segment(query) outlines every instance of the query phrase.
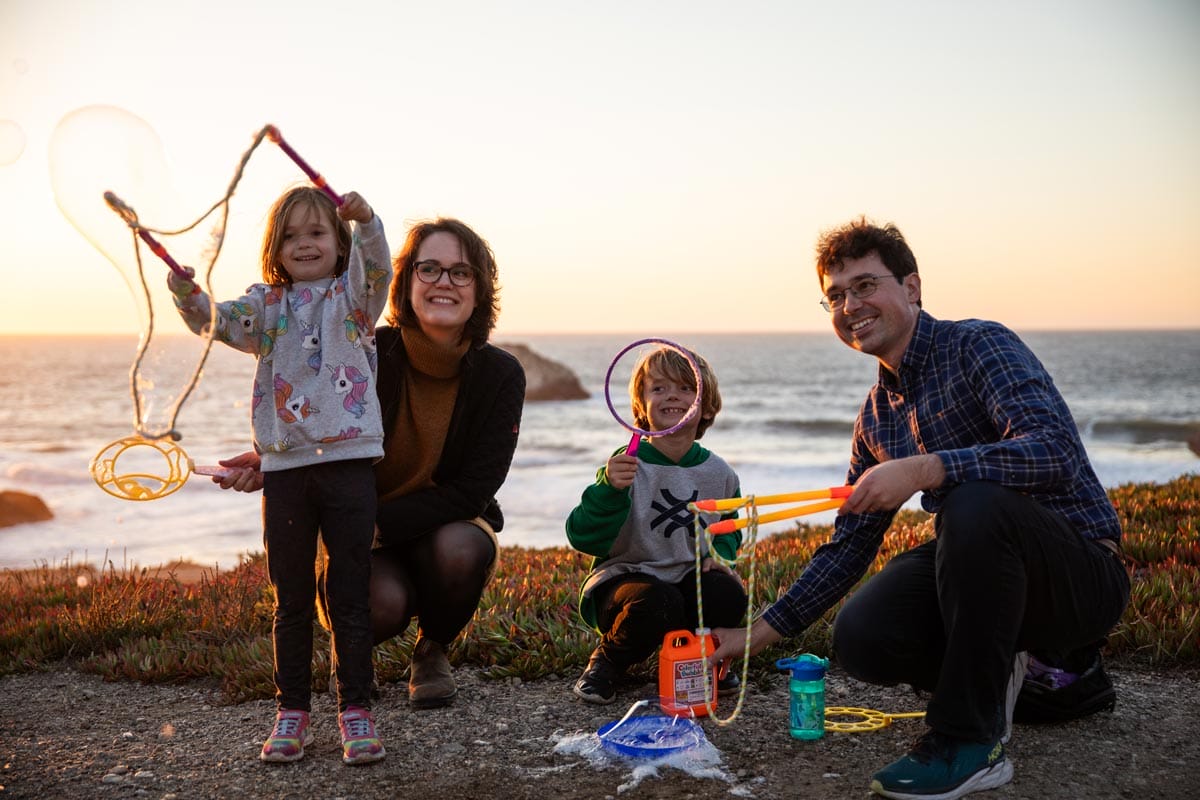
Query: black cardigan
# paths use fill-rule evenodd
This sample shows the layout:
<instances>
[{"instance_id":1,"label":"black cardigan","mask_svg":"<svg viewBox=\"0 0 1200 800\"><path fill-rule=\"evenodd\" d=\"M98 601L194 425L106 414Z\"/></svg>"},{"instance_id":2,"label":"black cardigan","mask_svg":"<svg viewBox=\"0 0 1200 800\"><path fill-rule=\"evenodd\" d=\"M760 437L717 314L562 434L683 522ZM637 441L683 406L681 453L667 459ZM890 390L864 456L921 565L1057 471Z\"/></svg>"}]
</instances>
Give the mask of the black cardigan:
<instances>
[{"instance_id":1,"label":"black cardigan","mask_svg":"<svg viewBox=\"0 0 1200 800\"><path fill-rule=\"evenodd\" d=\"M407 542L447 523L482 517L497 532L503 528L503 516L494 496L506 478L516 448L527 380L520 362L511 354L488 343L468 350L462 358L459 387L442 453L433 475L435 485L379 504L377 515L379 534L377 544L383 546ZM399 328L380 326L376 331L378 366L377 392L380 400L385 436L384 447L388 449L398 409L402 377L409 364Z\"/></svg>"}]
</instances>

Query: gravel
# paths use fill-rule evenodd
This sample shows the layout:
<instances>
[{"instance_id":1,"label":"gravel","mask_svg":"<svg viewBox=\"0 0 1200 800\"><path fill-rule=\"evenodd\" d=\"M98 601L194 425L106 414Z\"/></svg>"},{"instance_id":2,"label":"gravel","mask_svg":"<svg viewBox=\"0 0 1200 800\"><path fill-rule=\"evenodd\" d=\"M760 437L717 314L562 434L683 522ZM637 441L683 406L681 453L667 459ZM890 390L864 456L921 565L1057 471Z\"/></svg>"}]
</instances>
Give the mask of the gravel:
<instances>
[{"instance_id":1,"label":"gravel","mask_svg":"<svg viewBox=\"0 0 1200 800\"><path fill-rule=\"evenodd\" d=\"M867 798L870 774L900 755L923 728L919 720L898 720L888 728L868 733L831 734L811 743L788 736L786 678L781 675L747 691L743 709L731 724L702 723L709 744L671 765L624 759L597 746L594 733L601 725L619 718L634 701L655 693L651 683L623 684L616 704L592 707L570 695L571 676L529 682L488 680L472 667L455 670L461 691L453 707L428 711L410 710L404 685L385 686L375 705L376 722L389 756L377 764L353 767L341 764L334 705L327 693L313 698L314 740L302 761L291 765L263 764L256 756L275 712L270 700L228 706L210 684L152 685L109 683L63 666L54 671L0 677L0 798L393 798L673 798ZM1199 796L1189 770L1200 761L1195 724L1200 718L1200 686L1193 672L1156 672L1132 663L1108 665L1119 693L1116 711L1059 726L1017 726L1007 750L1016 770L1013 782L980 798L1182 798ZM908 688L882 689L850 680L833 668L827 680L827 703L895 712L921 710L923 702ZM718 715L727 716L737 698L723 698Z\"/></svg>"}]
</instances>

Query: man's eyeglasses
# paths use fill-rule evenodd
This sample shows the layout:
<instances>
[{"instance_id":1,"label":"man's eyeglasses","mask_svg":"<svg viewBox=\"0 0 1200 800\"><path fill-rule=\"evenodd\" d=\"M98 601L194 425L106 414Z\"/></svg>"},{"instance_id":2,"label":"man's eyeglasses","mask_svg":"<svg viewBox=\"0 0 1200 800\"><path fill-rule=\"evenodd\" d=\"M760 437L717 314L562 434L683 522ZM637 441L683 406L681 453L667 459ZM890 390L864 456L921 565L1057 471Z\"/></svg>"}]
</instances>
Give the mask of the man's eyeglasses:
<instances>
[{"instance_id":1,"label":"man's eyeglasses","mask_svg":"<svg viewBox=\"0 0 1200 800\"><path fill-rule=\"evenodd\" d=\"M435 261L422 261L414 265L415 274L420 281L427 284L434 284L438 282L443 274L448 274L450 282L455 286L464 287L471 285L475 279L475 271L471 266L460 264L445 268Z\"/></svg>"},{"instance_id":2,"label":"man's eyeglasses","mask_svg":"<svg viewBox=\"0 0 1200 800\"><path fill-rule=\"evenodd\" d=\"M858 299L866 299L875 293L881 280L896 277L890 274L886 275L866 275L855 278L846 290L837 290L826 295L820 300L820 304L826 311L831 313L836 310L840 309L844 306L848 292Z\"/></svg>"}]
</instances>

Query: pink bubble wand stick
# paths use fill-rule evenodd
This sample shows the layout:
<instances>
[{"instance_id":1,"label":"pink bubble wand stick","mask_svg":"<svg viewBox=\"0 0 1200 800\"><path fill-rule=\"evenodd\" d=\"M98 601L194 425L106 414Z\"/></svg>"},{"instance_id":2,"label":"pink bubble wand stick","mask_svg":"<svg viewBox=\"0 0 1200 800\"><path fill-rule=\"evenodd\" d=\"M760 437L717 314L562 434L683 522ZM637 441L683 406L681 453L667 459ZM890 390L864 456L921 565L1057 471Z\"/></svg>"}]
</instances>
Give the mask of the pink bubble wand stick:
<instances>
[{"instance_id":1,"label":"pink bubble wand stick","mask_svg":"<svg viewBox=\"0 0 1200 800\"><path fill-rule=\"evenodd\" d=\"M190 278L186 270L175 261L162 244L155 239L150 233L139 224L136 212L112 191L106 191L103 196L108 206L121 217L132 230L146 243L153 253L157 256L181 279L189 280Z\"/></svg>"},{"instance_id":2,"label":"pink bubble wand stick","mask_svg":"<svg viewBox=\"0 0 1200 800\"><path fill-rule=\"evenodd\" d=\"M278 129L273 125L267 125L266 130L266 135L274 143L306 174L315 186L326 194L340 207L344 203L343 198L330 187L324 177L313 169L283 138Z\"/></svg>"}]
</instances>

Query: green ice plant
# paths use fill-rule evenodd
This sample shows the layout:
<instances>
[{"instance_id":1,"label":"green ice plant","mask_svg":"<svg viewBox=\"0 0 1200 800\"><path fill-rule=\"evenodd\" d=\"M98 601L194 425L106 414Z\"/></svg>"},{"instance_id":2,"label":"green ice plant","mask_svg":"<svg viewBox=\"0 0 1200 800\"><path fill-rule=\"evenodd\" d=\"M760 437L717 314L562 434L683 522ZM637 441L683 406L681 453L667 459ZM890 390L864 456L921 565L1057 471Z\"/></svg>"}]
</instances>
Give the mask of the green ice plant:
<instances>
[{"instance_id":1,"label":"green ice plant","mask_svg":"<svg viewBox=\"0 0 1200 800\"><path fill-rule=\"evenodd\" d=\"M209 570L198 584L184 584L171 571L65 563L0 574L0 674L53 669L65 662L108 679L165 682L201 679L216 681L229 702L272 697L271 592L265 576L265 558L259 553L228 571ZM1125 530L1124 546L1133 581L1130 606L1108 641L1108 655L1158 667L1200 667L1200 476L1191 475L1163 484L1128 484L1108 492ZM542 549L502 548L496 574L484 593L478 613L448 652L452 664L478 667L487 678L571 676L582 668L598 636L581 622L576 611L578 589L590 559L566 547ZM756 611L776 601L832 531L829 525L801 524L758 540ZM774 676L773 660L802 650L828 656L831 626L840 603L803 634L756 656L751 663L751 679L760 683ZM894 555L932 537L932 519L922 512L902 511L889 531L868 576ZM375 648L377 678L384 683L407 681L414 631ZM325 690L329 678L328 635L315 625L314 690ZM654 664L636 668L633 674L652 680Z\"/></svg>"}]
</instances>

